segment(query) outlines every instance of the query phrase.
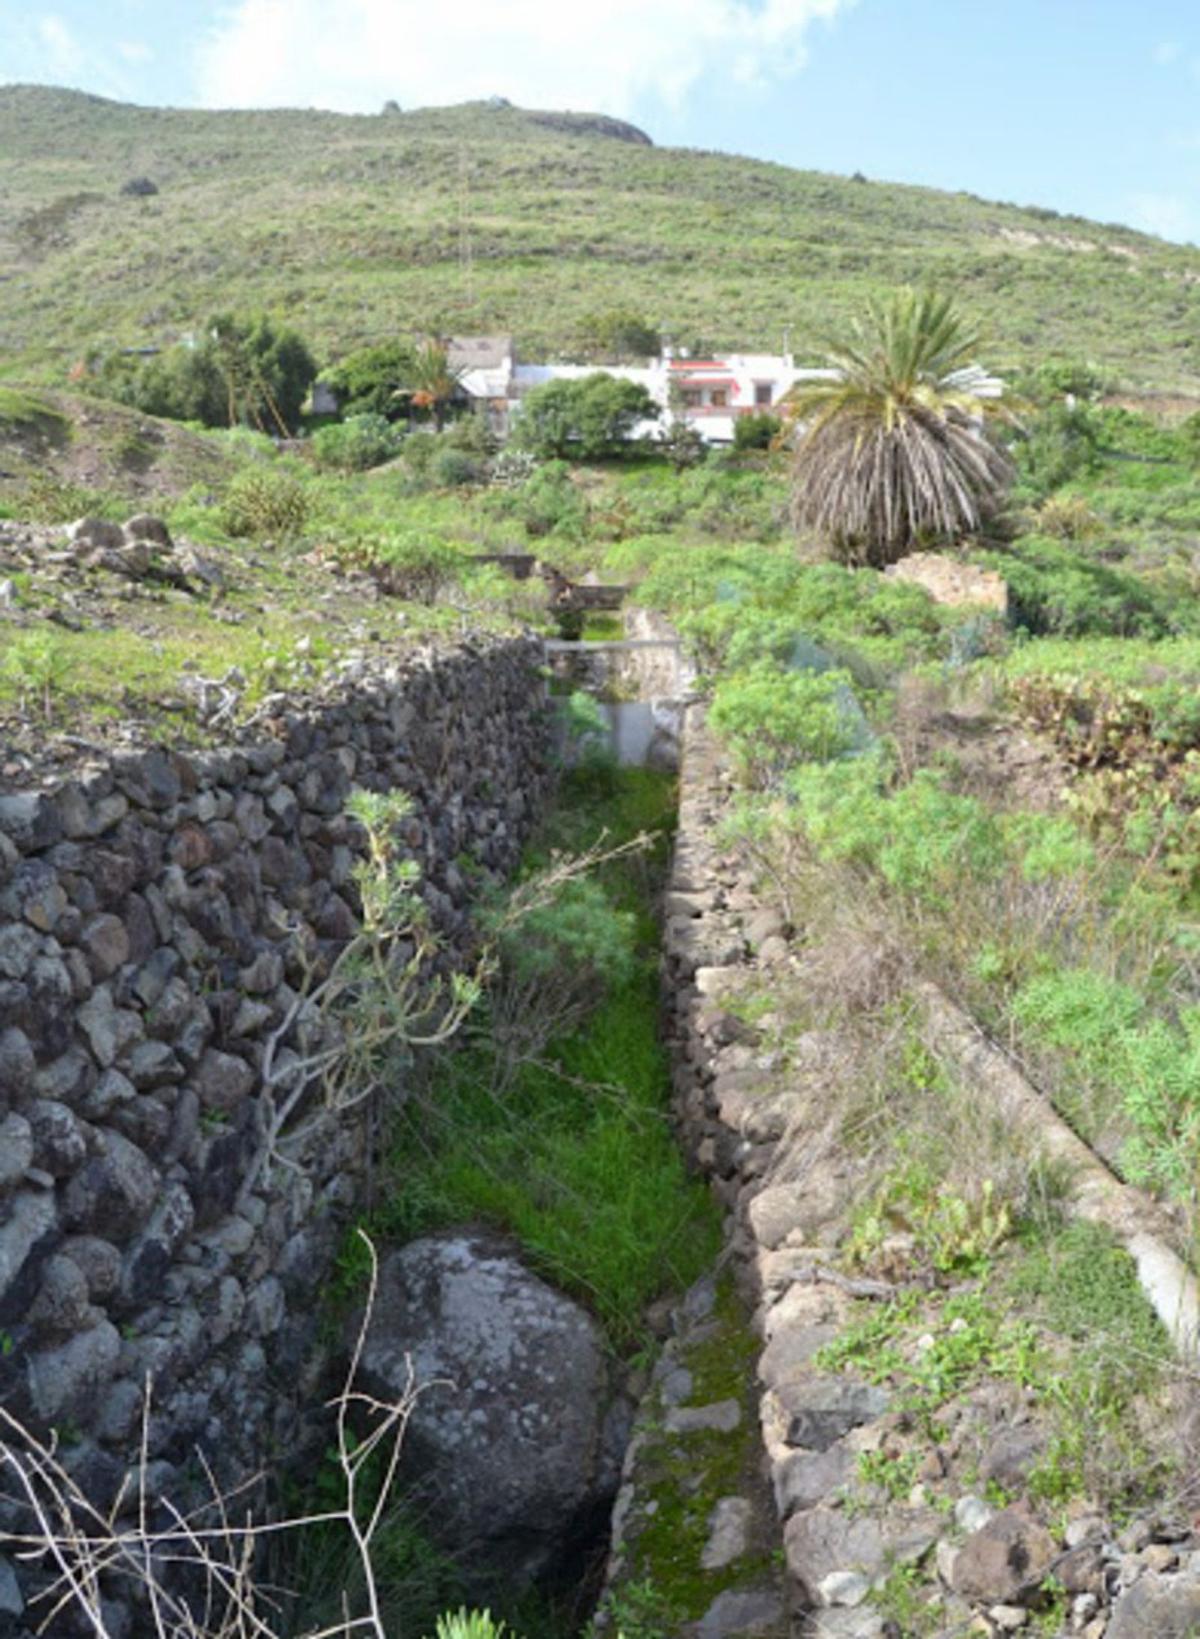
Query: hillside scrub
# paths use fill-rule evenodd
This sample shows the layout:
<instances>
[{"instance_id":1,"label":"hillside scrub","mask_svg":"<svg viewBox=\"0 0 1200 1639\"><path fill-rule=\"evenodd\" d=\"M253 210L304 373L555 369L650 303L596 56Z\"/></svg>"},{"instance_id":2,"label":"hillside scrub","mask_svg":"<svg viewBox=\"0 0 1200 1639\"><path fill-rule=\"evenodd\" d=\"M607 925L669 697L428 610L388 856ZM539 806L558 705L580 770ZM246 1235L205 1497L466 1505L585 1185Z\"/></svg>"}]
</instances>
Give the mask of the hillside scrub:
<instances>
[{"instance_id":1,"label":"hillside scrub","mask_svg":"<svg viewBox=\"0 0 1200 1639\"><path fill-rule=\"evenodd\" d=\"M91 347L167 345L210 307L214 288L233 311L290 312L303 301L305 336L326 360L405 332L512 332L529 359L571 356L599 305L655 317L683 347L773 350L790 324L798 356L812 358L821 336L863 301L903 282L958 289L993 337L988 358L1002 374L1046 359L1093 359L1102 377L1197 390L1188 350L1196 328L1195 251L1119 227L949 192L798 170L737 157L620 142L562 119L474 104L367 119L316 111L145 110L46 87L12 86L0 93L0 176L9 206L15 255L31 258L36 276L8 287L6 375L55 382ZM132 152L154 151L159 193L144 202L120 197ZM473 262L464 268L446 202L467 188ZM146 321L146 268L169 268L154 319ZM95 267L114 275L98 290Z\"/></svg>"}]
</instances>

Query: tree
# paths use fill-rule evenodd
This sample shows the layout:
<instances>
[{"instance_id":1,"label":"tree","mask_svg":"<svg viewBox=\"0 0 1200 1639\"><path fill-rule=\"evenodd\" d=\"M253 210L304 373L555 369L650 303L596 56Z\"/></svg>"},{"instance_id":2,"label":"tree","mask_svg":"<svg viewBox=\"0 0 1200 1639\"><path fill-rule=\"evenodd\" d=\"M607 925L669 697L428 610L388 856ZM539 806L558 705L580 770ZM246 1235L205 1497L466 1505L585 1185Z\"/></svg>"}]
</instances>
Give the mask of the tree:
<instances>
[{"instance_id":1,"label":"tree","mask_svg":"<svg viewBox=\"0 0 1200 1639\"><path fill-rule=\"evenodd\" d=\"M438 341L428 341L421 344L413 355L409 372L408 400L415 408L427 410L432 414L437 430L441 430L449 404L459 389L463 371L450 366L446 344Z\"/></svg>"},{"instance_id":2,"label":"tree","mask_svg":"<svg viewBox=\"0 0 1200 1639\"><path fill-rule=\"evenodd\" d=\"M1001 383L972 362L978 339L946 295L903 290L885 302L872 302L846 338L826 344L827 360L836 373L831 379L798 384L788 396L790 413L801 426L796 445L792 507L795 524L823 535L843 562L881 566L904 556L920 538L953 539L978 528L997 506L1013 476L1008 458L989 435L985 421L1007 413L1000 406Z\"/></svg>"},{"instance_id":3,"label":"tree","mask_svg":"<svg viewBox=\"0 0 1200 1639\"><path fill-rule=\"evenodd\" d=\"M660 353L662 344L660 330L635 312L627 309L613 309L586 316L581 324L580 335L582 350L587 357L617 362L655 357Z\"/></svg>"},{"instance_id":4,"label":"tree","mask_svg":"<svg viewBox=\"0 0 1200 1639\"><path fill-rule=\"evenodd\" d=\"M217 427L245 425L273 435L284 435L296 429L305 397L316 374L316 363L298 332L261 315L247 320L222 314L210 320L199 343L193 347L178 345L146 361L114 360L100 372L103 390L119 401L133 405L145 413Z\"/></svg>"},{"instance_id":5,"label":"tree","mask_svg":"<svg viewBox=\"0 0 1200 1639\"><path fill-rule=\"evenodd\" d=\"M557 379L531 390L522 401L515 433L517 443L544 458L598 459L622 453L637 422L658 419L660 409L643 385L599 372L576 380Z\"/></svg>"},{"instance_id":6,"label":"tree","mask_svg":"<svg viewBox=\"0 0 1200 1639\"><path fill-rule=\"evenodd\" d=\"M392 340L356 349L323 371L320 379L338 395L341 412L344 416L369 414L382 415L393 421L403 414L403 404L397 395L412 385L413 349L407 342Z\"/></svg>"}]
</instances>

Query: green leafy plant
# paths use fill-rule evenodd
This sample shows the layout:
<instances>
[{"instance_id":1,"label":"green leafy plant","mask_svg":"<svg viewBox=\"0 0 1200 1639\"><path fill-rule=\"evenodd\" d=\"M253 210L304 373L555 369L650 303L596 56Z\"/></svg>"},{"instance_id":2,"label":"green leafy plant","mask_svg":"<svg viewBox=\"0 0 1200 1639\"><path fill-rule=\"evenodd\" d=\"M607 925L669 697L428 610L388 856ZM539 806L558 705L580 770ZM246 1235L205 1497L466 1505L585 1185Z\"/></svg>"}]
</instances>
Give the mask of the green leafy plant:
<instances>
[{"instance_id":1,"label":"green leafy plant","mask_svg":"<svg viewBox=\"0 0 1200 1639\"><path fill-rule=\"evenodd\" d=\"M223 528L231 535L261 539L271 537L287 540L301 533L309 519L310 499L305 486L297 476L283 468L256 466L243 469L229 483L221 504L220 519Z\"/></svg>"},{"instance_id":2,"label":"green leafy plant","mask_svg":"<svg viewBox=\"0 0 1200 1639\"><path fill-rule=\"evenodd\" d=\"M72 663L62 643L46 632L21 632L9 640L0 659L0 681L15 692L23 710L36 701L44 718L49 719L53 713L56 695L72 672Z\"/></svg>"}]
</instances>

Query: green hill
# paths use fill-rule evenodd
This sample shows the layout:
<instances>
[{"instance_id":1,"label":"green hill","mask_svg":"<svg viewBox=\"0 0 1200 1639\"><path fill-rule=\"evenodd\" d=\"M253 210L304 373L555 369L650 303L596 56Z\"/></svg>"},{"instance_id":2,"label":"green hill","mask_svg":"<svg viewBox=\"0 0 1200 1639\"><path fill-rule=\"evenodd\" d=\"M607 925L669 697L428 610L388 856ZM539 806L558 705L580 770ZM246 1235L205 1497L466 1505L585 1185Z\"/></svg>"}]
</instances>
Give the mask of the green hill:
<instances>
[{"instance_id":1,"label":"green hill","mask_svg":"<svg viewBox=\"0 0 1200 1639\"><path fill-rule=\"evenodd\" d=\"M871 291L903 281L952 286L991 337L990 361L1002 367L1049 353L1096 359L1132 386L1200 390L1200 253L1114 226L940 191L796 170L735 156L651 146L633 128L595 116L540 114L487 104L360 117L310 111L218 112L137 108L66 90L0 87L0 373L61 384L66 368L90 348L164 344L217 310L260 308L286 313L325 357L396 330L513 331L527 356L569 350L585 314L622 304L641 311L684 343L779 349L786 331L801 357L831 320ZM143 176L158 192L140 197L121 190Z\"/></svg>"}]
</instances>

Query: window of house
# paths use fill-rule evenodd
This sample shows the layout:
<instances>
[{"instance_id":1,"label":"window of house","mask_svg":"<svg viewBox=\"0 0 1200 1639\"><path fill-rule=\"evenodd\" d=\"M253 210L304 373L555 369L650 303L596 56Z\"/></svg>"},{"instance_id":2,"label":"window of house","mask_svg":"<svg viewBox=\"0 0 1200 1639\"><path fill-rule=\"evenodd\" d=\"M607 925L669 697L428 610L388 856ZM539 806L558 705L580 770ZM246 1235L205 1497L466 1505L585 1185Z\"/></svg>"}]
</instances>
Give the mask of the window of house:
<instances>
[{"instance_id":1,"label":"window of house","mask_svg":"<svg viewBox=\"0 0 1200 1639\"><path fill-rule=\"evenodd\" d=\"M727 389L721 388L715 388L711 390L710 401L712 407L726 407L728 403L728 394Z\"/></svg>"},{"instance_id":2,"label":"window of house","mask_svg":"<svg viewBox=\"0 0 1200 1639\"><path fill-rule=\"evenodd\" d=\"M700 390L696 389L684 389L682 393L682 401L685 408L697 408L701 406L702 402L702 394Z\"/></svg>"},{"instance_id":3,"label":"window of house","mask_svg":"<svg viewBox=\"0 0 1200 1639\"><path fill-rule=\"evenodd\" d=\"M756 383L754 400L756 407L769 407L772 403L772 385L768 383Z\"/></svg>"}]
</instances>

